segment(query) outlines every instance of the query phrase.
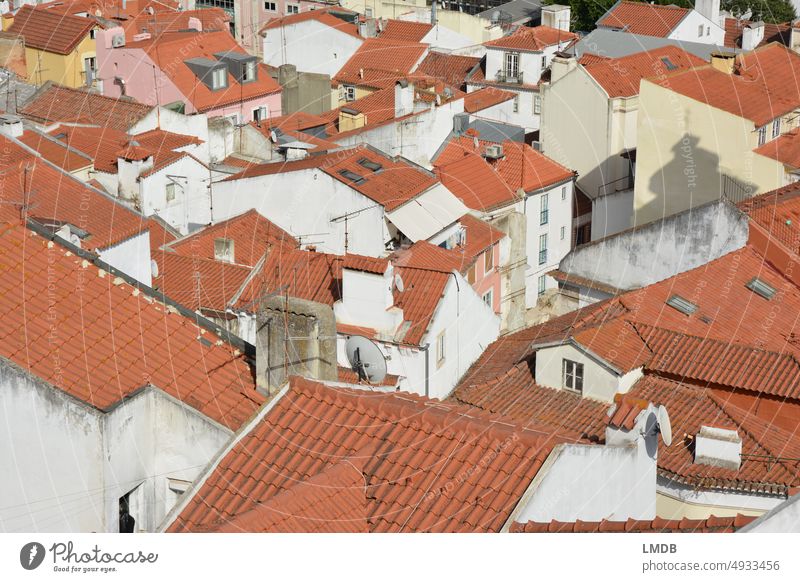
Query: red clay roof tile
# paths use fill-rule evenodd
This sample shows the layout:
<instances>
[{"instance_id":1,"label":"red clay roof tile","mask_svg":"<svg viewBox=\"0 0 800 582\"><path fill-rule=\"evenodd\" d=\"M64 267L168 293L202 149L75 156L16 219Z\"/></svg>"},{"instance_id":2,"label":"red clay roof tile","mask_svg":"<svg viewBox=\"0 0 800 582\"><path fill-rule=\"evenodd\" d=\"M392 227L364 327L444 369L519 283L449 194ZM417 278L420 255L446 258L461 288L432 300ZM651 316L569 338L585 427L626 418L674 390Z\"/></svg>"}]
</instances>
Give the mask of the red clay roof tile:
<instances>
[{"instance_id":1,"label":"red clay roof tile","mask_svg":"<svg viewBox=\"0 0 800 582\"><path fill-rule=\"evenodd\" d=\"M23 37L26 47L63 55L69 55L81 41L88 37L90 30L97 26L97 22L92 19L88 18L58 13L24 4L14 16L13 24L5 32Z\"/></svg>"},{"instance_id":2,"label":"red clay roof tile","mask_svg":"<svg viewBox=\"0 0 800 582\"><path fill-rule=\"evenodd\" d=\"M543 430L504 423L504 418L489 414L477 417L464 406L441 403L405 393L379 393L333 387L294 377L289 390L213 469L212 474L168 529L172 531L198 531L217 521L228 522L259 504L266 503L320 472L347 459L360 458L366 480L367 518L370 532L445 531L499 531L556 443L572 440L548 428ZM234 468L242 456L256 459L235 491L227 485L221 495L213 492L215 482L231 484L239 473ZM466 471L478 448L486 461L479 472ZM502 446L513 438L517 446Z\"/></svg>"},{"instance_id":3,"label":"red clay roof tile","mask_svg":"<svg viewBox=\"0 0 800 582\"><path fill-rule=\"evenodd\" d=\"M354 19L357 13L338 6L334 8L310 10L271 19L260 31L263 36L265 31L292 25L312 20L317 21L346 34L360 38L357 27L351 19L349 22L331 13L333 11L342 16L350 14Z\"/></svg>"},{"instance_id":4,"label":"red clay roof tile","mask_svg":"<svg viewBox=\"0 0 800 582\"><path fill-rule=\"evenodd\" d=\"M666 520L659 518L652 520L631 520L617 522L608 520L596 522L579 521L573 522L532 522L522 523L514 522L509 529L510 533L687 533L732 533L757 518L753 516L746 516L739 514L733 517L718 517L712 516L706 519L679 519Z\"/></svg>"},{"instance_id":5,"label":"red clay roof tile","mask_svg":"<svg viewBox=\"0 0 800 582\"><path fill-rule=\"evenodd\" d=\"M393 83L397 77L407 75L413 72L428 50L427 45L393 40L385 40L378 38L368 38L358 49L333 78L334 82L357 85L363 81L364 73L369 70L374 77L370 81L381 83L385 79Z\"/></svg>"},{"instance_id":6,"label":"red clay roof tile","mask_svg":"<svg viewBox=\"0 0 800 582\"><path fill-rule=\"evenodd\" d=\"M418 66L416 71L444 81L448 85L461 89L463 89L468 74L475 66L479 64L481 59L477 57L463 56L437 52L432 50L428 54Z\"/></svg>"},{"instance_id":7,"label":"red clay roof tile","mask_svg":"<svg viewBox=\"0 0 800 582\"><path fill-rule=\"evenodd\" d=\"M488 47L532 51L541 51L548 47L558 45L565 46L579 37L574 33L542 25L534 27L520 27L510 35L484 43Z\"/></svg>"},{"instance_id":8,"label":"red clay roof tile","mask_svg":"<svg viewBox=\"0 0 800 582\"><path fill-rule=\"evenodd\" d=\"M378 38L413 42L417 43L422 41L423 37L431 31L434 25L424 22L407 21L395 19L389 19L380 34Z\"/></svg>"},{"instance_id":9,"label":"red clay roof tile","mask_svg":"<svg viewBox=\"0 0 800 582\"><path fill-rule=\"evenodd\" d=\"M671 5L669 6L623 0L614 5L606 14L597 21L597 27L618 29L629 33L666 38L689 13L689 9Z\"/></svg>"}]
</instances>

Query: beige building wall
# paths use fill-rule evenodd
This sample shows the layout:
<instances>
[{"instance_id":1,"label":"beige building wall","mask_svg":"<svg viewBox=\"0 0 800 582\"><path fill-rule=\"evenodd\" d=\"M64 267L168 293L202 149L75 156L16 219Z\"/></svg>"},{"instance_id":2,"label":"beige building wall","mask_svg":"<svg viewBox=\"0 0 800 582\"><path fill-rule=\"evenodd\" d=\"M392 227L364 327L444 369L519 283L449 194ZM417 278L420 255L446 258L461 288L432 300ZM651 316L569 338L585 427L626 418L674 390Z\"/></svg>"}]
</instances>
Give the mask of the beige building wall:
<instances>
[{"instance_id":1,"label":"beige building wall","mask_svg":"<svg viewBox=\"0 0 800 582\"><path fill-rule=\"evenodd\" d=\"M722 506L703 504L695 504L682 501L661 492L657 492L656 499L656 513L658 517L665 519L679 519L683 518L696 519L706 519L711 516L722 517L732 517L738 514L749 516L760 516L766 512L763 510L755 510L751 508L728 506Z\"/></svg>"},{"instance_id":2,"label":"beige building wall","mask_svg":"<svg viewBox=\"0 0 800 582\"><path fill-rule=\"evenodd\" d=\"M782 186L786 179L779 163L759 155L753 151L758 145L758 128L750 121L679 94L643 79L640 89L640 110L637 129L637 175L634 199L634 222L641 224L691 208L719 198L723 192L724 176L732 177L738 184L738 191L751 196ZM798 124L787 115L782 121L781 131L785 133ZM771 140L771 122L767 128L767 139Z\"/></svg>"}]
</instances>

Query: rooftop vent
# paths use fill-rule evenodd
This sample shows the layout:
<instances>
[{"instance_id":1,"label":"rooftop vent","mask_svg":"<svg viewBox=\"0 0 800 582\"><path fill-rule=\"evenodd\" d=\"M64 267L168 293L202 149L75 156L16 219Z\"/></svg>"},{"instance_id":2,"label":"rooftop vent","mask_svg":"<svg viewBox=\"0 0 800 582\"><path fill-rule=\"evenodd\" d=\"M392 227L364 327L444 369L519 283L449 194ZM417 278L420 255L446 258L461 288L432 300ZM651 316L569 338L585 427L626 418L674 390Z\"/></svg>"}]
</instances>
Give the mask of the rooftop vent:
<instances>
[{"instance_id":1,"label":"rooftop vent","mask_svg":"<svg viewBox=\"0 0 800 582\"><path fill-rule=\"evenodd\" d=\"M499 159L503 157L503 146L499 144L492 144L485 147L484 157L488 159Z\"/></svg>"},{"instance_id":2,"label":"rooftop vent","mask_svg":"<svg viewBox=\"0 0 800 582\"><path fill-rule=\"evenodd\" d=\"M661 61L669 72L677 69L678 67L668 58L670 57L663 57L662 56Z\"/></svg>"},{"instance_id":3,"label":"rooftop vent","mask_svg":"<svg viewBox=\"0 0 800 582\"><path fill-rule=\"evenodd\" d=\"M677 310L686 315L690 315L694 313L699 307L682 297L678 295L673 295L668 299L666 303L671 307Z\"/></svg>"},{"instance_id":4,"label":"rooftop vent","mask_svg":"<svg viewBox=\"0 0 800 582\"><path fill-rule=\"evenodd\" d=\"M742 441L737 431L707 426L702 426L695 439L695 463L699 464L736 470L741 466Z\"/></svg>"},{"instance_id":5,"label":"rooftop vent","mask_svg":"<svg viewBox=\"0 0 800 582\"><path fill-rule=\"evenodd\" d=\"M370 170L373 172L378 172L384 168L380 163L370 160L367 158L361 158L358 162L358 164L365 168Z\"/></svg>"},{"instance_id":6,"label":"rooftop vent","mask_svg":"<svg viewBox=\"0 0 800 582\"><path fill-rule=\"evenodd\" d=\"M776 289L758 277L755 277L746 284L747 288L762 297L768 300L772 299L776 292Z\"/></svg>"},{"instance_id":7,"label":"rooftop vent","mask_svg":"<svg viewBox=\"0 0 800 582\"><path fill-rule=\"evenodd\" d=\"M365 180L363 177L356 173L346 169L343 169L338 172L340 175L356 184L362 184Z\"/></svg>"}]
</instances>

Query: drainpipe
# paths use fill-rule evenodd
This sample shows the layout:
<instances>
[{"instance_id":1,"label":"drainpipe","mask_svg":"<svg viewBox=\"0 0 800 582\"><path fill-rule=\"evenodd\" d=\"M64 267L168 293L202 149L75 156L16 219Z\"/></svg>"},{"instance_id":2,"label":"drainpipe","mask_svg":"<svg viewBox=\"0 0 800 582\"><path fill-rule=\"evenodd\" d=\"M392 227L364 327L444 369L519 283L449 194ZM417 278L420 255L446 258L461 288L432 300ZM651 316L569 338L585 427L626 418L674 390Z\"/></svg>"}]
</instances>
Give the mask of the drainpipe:
<instances>
[{"instance_id":1,"label":"drainpipe","mask_svg":"<svg viewBox=\"0 0 800 582\"><path fill-rule=\"evenodd\" d=\"M429 350L430 344L426 343L423 347L425 354L425 397L428 398L429 396Z\"/></svg>"}]
</instances>

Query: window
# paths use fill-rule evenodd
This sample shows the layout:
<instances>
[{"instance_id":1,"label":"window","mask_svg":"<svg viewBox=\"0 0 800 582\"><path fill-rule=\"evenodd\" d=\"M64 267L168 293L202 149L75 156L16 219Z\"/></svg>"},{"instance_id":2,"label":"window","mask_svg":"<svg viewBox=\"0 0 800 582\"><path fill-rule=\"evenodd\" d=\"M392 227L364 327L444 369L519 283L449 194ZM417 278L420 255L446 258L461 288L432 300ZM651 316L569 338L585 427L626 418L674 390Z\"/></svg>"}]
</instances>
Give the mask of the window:
<instances>
[{"instance_id":1,"label":"window","mask_svg":"<svg viewBox=\"0 0 800 582\"><path fill-rule=\"evenodd\" d=\"M445 358L445 351L446 343L445 338L446 340L445 332L443 332L437 337L436 348L436 352L437 364L440 365L444 362Z\"/></svg>"},{"instance_id":2,"label":"window","mask_svg":"<svg viewBox=\"0 0 800 582\"><path fill-rule=\"evenodd\" d=\"M269 117L268 110L266 106L262 106L253 110L253 121L259 122Z\"/></svg>"},{"instance_id":3,"label":"window","mask_svg":"<svg viewBox=\"0 0 800 582\"><path fill-rule=\"evenodd\" d=\"M771 300L776 293L776 289L768 283L757 277L755 277L746 284L746 287L755 293L768 300Z\"/></svg>"},{"instance_id":4,"label":"window","mask_svg":"<svg viewBox=\"0 0 800 582\"><path fill-rule=\"evenodd\" d=\"M223 67L212 70L212 89L216 90L224 88L227 86L227 67Z\"/></svg>"},{"instance_id":5,"label":"window","mask_svg":"<svg viewBox=\"0 0 800 582\"><path fill-rule=\"evenodd\" d=\"M265 11L274 12L276 11L276 3L274 2L264 2L264 9Z\"/></svg>"},{"instance_id":6,"label":"window","mask_svg":"<svg viewBox=\"0 0 800 582\"><path fill-rule=\"evenodd\" d=\"M782 119L778 118L773 121L772 130L772 139L776 138L780 135L781 131L781 120Z\"/></svg>"},{"instance_id":7,"label":"window","mask_svg":"<svg viewBox=\"0 0 800 582\"><path fill-rule=\"evenodd\" d=\"M165 189L166 191L166 201L168 204L174 201L176 197L176 184L171 182L167 184Z\"/></svg>"},{"instance_id":8,"label":"window","mask_svg":"<svg viewBox=\"0 0 800 582\"><path fill-rule=\"evenodd\" d=\"M533 113L538 116L541 112L541 96L539 95L534 95L533 100Z\"/></svg>"},{"instance_id":9,"label":"window","mask_svg":"<svg viewBox=\"0 0 800 582\"><path fill-rule=\"evenodd\" d=\"M484 253L484 272L487 273L493 269L494 265L493 259L494 257L494 246Z\"/></svg>"},{"instance_id":10,"label":"window","mask_svg":"<svg viewBox=\"0 0 800 582\"><path fill-rule=\"evenodd\" d=\"M758 145L760 146L765 144L766 140L767 131L767 127L766 126L762 126L762 127L758 129Z\"/></svg>"},{"instance_id":11,"label":"window","mask_svg":"<svg viewBox=\"0 0 800 582\"><path fill-rule=\"evenodd\" d=\"M96 29L91 29L89 35L90 39L96 39Z\"/></svg>"},{"instance_id":12,"label":"window","mask_svg":"<svg viewBox=\"0 0 800 582\"><path fill-rule=\"evenodd\" d=\"M704 33L705 26L701 24L701 25L698 26L698 37L702 37Z\"/></svg>"},{"instance_id":13,"label":"window","mask_svg":"<svg viewBox=\"0 0 800 582\"><path fill-rule=\"evenodd\" d=\"M467 273L467 280L470 285L474 284L476 280L476 266L474 263L470 268Z\"/></svg>"},{"instance_id":14,"label":"window","mask_svg":"<svg viewBox=\"0 0 800 582\"><path fill-rule=\"evenodd\" d=\"M547 59L546 55L543 55L541 58L541 68L542 70L546 69L547 65Z\"/></svg>"},{"instance_id":15,"label":"window","mask_svg":"<svg viewBox=\"0 0 800 582\"><path fill-rule=\"evenodd\" d=\"M566 186L562 186L561 193L561 198L563 200L561 201L566 200L567 194L567 190Z\"/></svg>"},{"instance_id":16,"label":"window","mask_svg":"<svg viewBox=\"0 0 800 582\"><path fill-rule=\"evenodd\" d=\"M373 9L369 7L365 7L365 15L367 18L371 18L373 15Z\"/></svg>"},{"instance_id":17,"label":"window","mask_svg":"<svg viewBox=\"0 0 800 582\"><path fill-rule=\"evenodd\" d=\"M237 114L233 114L226 117L234 126L238 126L239 124L239 117L238 112Z\"/></svg>"},{"instance_id":18,"label":"window","mask_svg":"<svg viewBox=\"0 0 800 582\"><path fill-rule=\"evenodd\" d=\"M490 289L490 290L485 293L482 297L484 303L489 307L493 309L493 290Z\"/></svg>"},{"instance_id":19,"label":"window","mask_svg":"<svg viewBox=\"0 0 800 582\"><path fill-rule=\"evenodd\" d=\"M519 110L519 95L516 95L513 100L513 112L518 112Z\"/></svg>"},{"instance_id":20,"label":"window","mask_svg":"<svg viewBox=\"0 0 800 582\"><path fill-rule=\"evenodd\" d=\"M583 384L584 368L583 364L572 361L571 360L563 359L563 388L577 392L582 393Z\"/></svg>"},{"instance_id":21,"label":"window","mask_svg":"<svg viewBox=\"0 0 800 582\"><path fill-rule=\"evenodd\" d=\"M542 234L539 238L539 264L541 265L547 263L547 254L548 234Z\"/></svg>"},{"instance_id":22,"label":"window","mask_svg":"<svg viewBox=\"0 0 800 582\"><path fill-rule=\"evenodd\" d=\"M95 80L96 72L96 57L89 57L84 59L84 67L85 83L87 86L91 86Z\"/></svg>"},{"instance_id":23,"label":"window","mask_svg":"<svg viewBox=\"0 0 800 582\"><path fill-rule=\"evenodd\" d=\"M560 230L560 239L563 240L565 239L566 229L565 225L564 227L563 225Z\"/></svg>"},{"instance_id":24,"label":"window","mask_svg":"<svg viewBox=\"0 0 800 582\"><path fill-rule=\"evenodd\" d=\"M547 225L549 218L549 193L545 193L541 195L540 202L540 225Z\"/></svg>"},{"instance_id":25,"label":"window","mask_svg":"<svg viewBox=\"0 0 800 582\"><path fill-rule=\"evenodd\" d=\"M344 97L346 101L353 101L356 99L356 95L355 86L345 85L344 88Z\"/></svg>"},{"instance_id":26,"label":"window","mask_svg":"<svg viewBox=\"0 0 800 582\"><path fill-rule=\"evenodd\" d=\"M710 36L710 26L707 26L706 29L706 36Z\"/></svg>"},{"instance_id":27,"label":"window","mask_svg":"<svg viewBox=\"0 0 800 582\"><path fill-rule=\"evenodd\" d=\"M518 77L519 69L519 53L508 52L510 53L505 53L505 72L506 76L512 78L516 79Z\"/></svg>"},{"instance_id":28,"label":"window","mask_svg":"<svg viewBox=\"0 0 800 582\"><path fill-rule=\"evenodd\" d=\"M666 302L669 306L677 310L686 315L690 315L694 313L699 307L686 299L678 295L672 295Z\"/></svg>"},{"instance_id":29,"label":"window","mask_svg":"<svg viewBox=\"0 0 800 582\"><path fill-rule=\"evenodd\" d=\"M299 12L299 5L287 4L286 7L286 14L298 14Z\"/></svg>"},{"instance_id":30,"label":"window","mask_svg":"<svg viewBox=\"0 0 800 582\"><path fill-rule=\"evenodd\" d=\"M546 276L542 275L538 277L537 284L537 295L540 297L545 293L546 289Z\"/></svg>"},{"instance_id":31,"label":"window","mask_svg":"<svg viewBox=\"0 0 800 582\"><path fill-rule=\"evenodd\" d=\"M231 263L234 262L234 241L230 239L215 239L214 244L215 259Z\"/></svg>"},{"instance_id":32,"label":"window","mask_svg":"<svg viewBox=\"0 0 800 582\"><path fill-rule=\"evenodd\" d=\"M257 65L256 61L252 61L246 63L243 69L242 74L242 82L246 82L255 81L257 78Z\"/></svg>"}]
</instances>

